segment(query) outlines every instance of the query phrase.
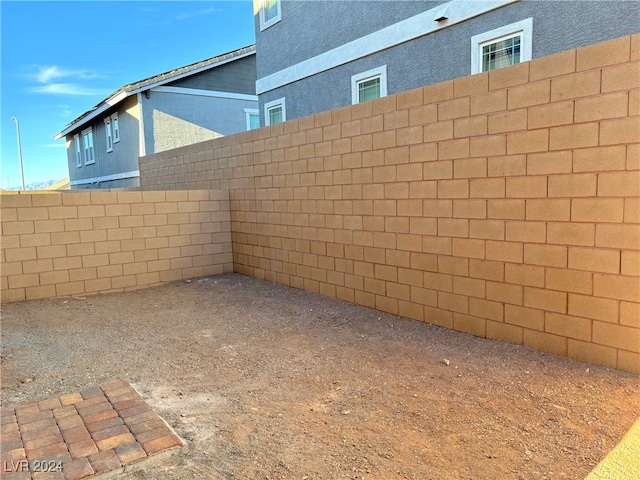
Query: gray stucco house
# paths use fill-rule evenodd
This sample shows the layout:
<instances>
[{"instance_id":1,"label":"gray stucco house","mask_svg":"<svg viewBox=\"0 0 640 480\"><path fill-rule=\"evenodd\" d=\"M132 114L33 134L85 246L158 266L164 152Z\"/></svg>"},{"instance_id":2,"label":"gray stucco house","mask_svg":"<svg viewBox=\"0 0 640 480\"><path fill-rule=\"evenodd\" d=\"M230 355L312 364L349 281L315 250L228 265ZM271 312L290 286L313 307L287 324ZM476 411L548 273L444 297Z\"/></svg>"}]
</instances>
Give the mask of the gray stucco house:
<instances>
[{"instance_id":1,"label":"gray stucco house","mask_svg":"<svg viewBox=\"0 0 640 480\"><path fill-rule=\"evenodd\" d=\"M258 110L258 99L255 93L256 69L256 46L250 46L161 74L122 87L90 110L74 120L53 138L66 138L69 174L72 189L101 188L122 188L139 186L139 157L259 127Z\"/></svg>"},{"instance_id":2,"label":"gray stucco house","mask_svg":"<svg viewBox=\"0 0 640 480\"><path fill-rule=\"evenodd\" d=\"M257 59L257 90L262 125L268 125L436 83L530 60L539 57L635 33L640 32L640 1L476 0L429 1L393 0L340 0L318 1L290 0L254 0Z\"/></svg>"}]
</instances>

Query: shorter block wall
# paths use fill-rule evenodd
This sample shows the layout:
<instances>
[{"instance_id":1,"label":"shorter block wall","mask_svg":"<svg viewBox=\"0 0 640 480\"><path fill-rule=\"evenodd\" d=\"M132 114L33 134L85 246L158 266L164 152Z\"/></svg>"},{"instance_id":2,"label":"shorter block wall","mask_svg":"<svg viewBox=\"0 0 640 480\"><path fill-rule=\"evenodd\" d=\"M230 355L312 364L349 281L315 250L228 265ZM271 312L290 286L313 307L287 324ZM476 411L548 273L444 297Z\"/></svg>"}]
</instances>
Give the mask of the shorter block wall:
<instances>
[{"instance_id":1,"label":"shorter block wall","mask_svg":"<svg viewBox=\"0 0 640 480\"><path fill-rule=\"evenodd\" d=\"M235 271L480 336L519 344L585 361L640 373L640 34L559 53L506 68L458 79L139 159L142 188L230 189Z\"/></svg>"},{"instance_id":2,"label":"shorter block wall","mask_svg":"<svg viewBox=\"0 0 640 480\"><path fill-rule=\"evenodd\" d=\"M68 192L6 193L0 194L2 239L1 244L1 303L17 301L138 289L172 281L233 271L228 192L218 191L160 191L148 192L126 191L92 191Z\"/></svg>"}]
</instances>

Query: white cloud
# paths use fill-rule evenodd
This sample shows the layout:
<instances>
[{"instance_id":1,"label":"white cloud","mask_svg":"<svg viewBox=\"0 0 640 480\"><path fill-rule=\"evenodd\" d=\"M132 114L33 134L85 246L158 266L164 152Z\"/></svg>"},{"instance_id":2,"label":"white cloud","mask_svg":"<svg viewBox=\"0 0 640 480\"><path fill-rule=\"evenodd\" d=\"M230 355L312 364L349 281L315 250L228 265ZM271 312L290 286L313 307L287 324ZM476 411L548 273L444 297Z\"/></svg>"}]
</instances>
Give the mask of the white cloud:
<instances>
[{"instance_id":1,"label":"white cloud","mask_svg":"<svg viewBox=\"0 0 640 480\"><path fill-rule=\"evenodd\" d=\"M37 81L41 83L47 83L56 78L60 78L68 75L67 73L56 66L35 66L39 71L36 75Z\"/></svg>"},{"instance_id":2,"label":"white cloud","mask_svg":"<svg viewBox=\"0 0 640 480\"><path fill-rule=\"evenodd\" d=\"M79 80L92 80L105 77L103 75L85 70L70 69L55 65L46 66L38 65L34 66L36 72L30 76L41 85L30 88L30 91L37 93L82 96L107 94L109 91L90 87L76 82ZM64 82L64 79L73 81Z\"/></svg>"},{"instance_id":3,"label":"white cloud","mask_svg":"<svg viewBox=\"0 0 640 480\"><path fill-rule=\"evenodd\" d=\"M30 91L37 93L52 94L65 95L84 96L108 94L108 90L92 88L73 83L49 83L49 84L31 88Z\"/></svg>"},{"instance_id":4,"label":"white cloud","mask_svg":"<svg viewBox=\"0 0 640 480\"><path fill-rule=\"evenodd\" d=\"M36 65L37 72L36 77L37 81L41 83L48 83L56 79L70 77L88 80L102 77L101 75L94 73L87 72L86 70L73 70L67 69L57 66L42 66Z\"/></svg>"}]
</instances>

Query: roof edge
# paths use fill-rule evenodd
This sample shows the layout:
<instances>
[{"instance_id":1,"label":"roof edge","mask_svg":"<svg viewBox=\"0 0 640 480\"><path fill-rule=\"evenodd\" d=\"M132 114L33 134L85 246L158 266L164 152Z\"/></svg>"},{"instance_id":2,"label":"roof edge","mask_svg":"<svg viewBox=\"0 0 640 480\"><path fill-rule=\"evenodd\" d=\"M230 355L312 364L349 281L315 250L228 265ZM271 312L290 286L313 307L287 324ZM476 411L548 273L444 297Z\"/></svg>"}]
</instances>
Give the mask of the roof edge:
<instances>
[{"instance_id":1,"label":"roof edge","mask_svg":"<svg viewBox=\"0 0 640 480\"><path fill-rule=\"evenodd\" d=\"M123 89L120 89L95 107L74 120L63 130L55 135L54 136L54 140L58 140L72 132L80 129L97 116L114 106L118 104L129 96Z\"/></svg>"},{"instance_id":2,"label":"roof edge","mask_svg":"<svg viewBox=\"0 0 640 480\"><path fill-rule=\"evenodd\" d=\"M77 117L61 131L54 135L54 139L58 140L73 132L81 129L90 122L110 108L114 107L125 99L138 93L147 90L199 73L248 56L256 54L255 44L181 67L123 86L90 110Z\"/></svg>"}]
</instances>

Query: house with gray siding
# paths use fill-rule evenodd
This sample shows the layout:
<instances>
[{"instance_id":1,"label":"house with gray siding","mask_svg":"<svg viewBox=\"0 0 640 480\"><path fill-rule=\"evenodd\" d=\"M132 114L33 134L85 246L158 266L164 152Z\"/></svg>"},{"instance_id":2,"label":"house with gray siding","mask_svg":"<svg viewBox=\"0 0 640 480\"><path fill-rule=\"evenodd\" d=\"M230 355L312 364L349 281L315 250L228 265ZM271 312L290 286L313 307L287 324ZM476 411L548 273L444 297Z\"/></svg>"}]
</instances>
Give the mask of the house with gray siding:
<instances>
[{"instance_id":1,"label":"house with gray siding","mask_svg":"<svg viewBox=\"0 0 640 480\"><path fill-rule=\"evenodd\" d=\"M56 135L55 139L65 138L71 189L104 188L123 188L139 186L139 157L259 127L258 99L255 93L256 69L256 46L250 46L160 74L122 87L90 110L74 120Z\"/></svg>"},{"instance_id":2,"label":"house with gray siding","mask_svg":"<svg viewBox=\"0 0 640 480\"><path fill-rule=\"evenodd\" d=\"M640 2L632 1L478 0L423 1L399 0L331 0L327 1L285 0L254 0L257 4L255 19L257 58L257 90L262 125L268 125L453 79L502 67L567 50L640 32Z\"/></svg>"}]
</instances>

